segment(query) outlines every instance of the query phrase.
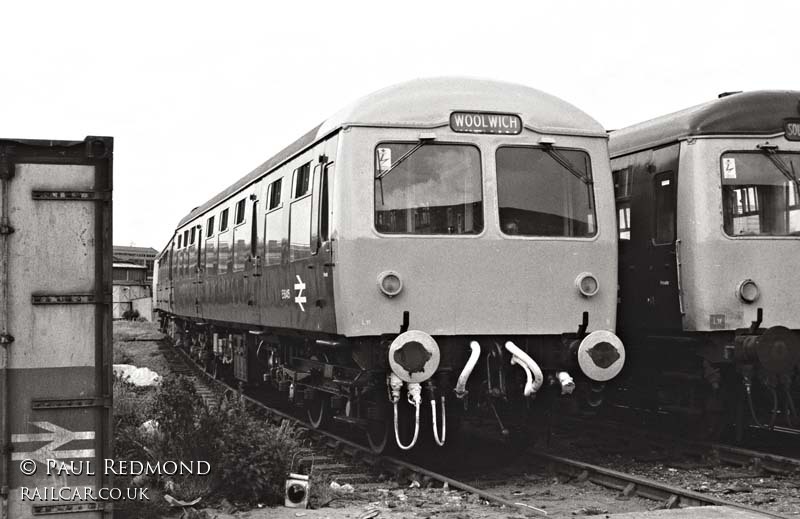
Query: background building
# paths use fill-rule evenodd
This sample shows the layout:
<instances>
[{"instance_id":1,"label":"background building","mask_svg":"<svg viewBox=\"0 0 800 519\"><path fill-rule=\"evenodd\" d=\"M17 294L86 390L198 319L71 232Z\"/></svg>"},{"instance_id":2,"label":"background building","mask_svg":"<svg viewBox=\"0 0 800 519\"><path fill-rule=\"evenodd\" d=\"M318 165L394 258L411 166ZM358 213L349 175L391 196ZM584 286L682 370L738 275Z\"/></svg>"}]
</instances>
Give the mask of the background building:
<instances>
[{"instance_id":1,"label":"background building","mask_svg":"<svg viewBox=\"0 0 800 519\"><path fill-rule=\"evenodd\" d=\"M121 320L127 310L137 310L140 316L150 321L152 314L152 289L153 267L157 252L154 248L119 246L113 246L113 318Z\"/></svg>"},{"instance_id":2,"label":"background building","mask_svg":"<svg viewBox=\"0 0 800 519\"><path fill-rule=\"evenodd\" d=\"M146 266L146 281L151 285L153 274L154 262L158 253L155 249L148 247L118 246L114 245L113 250L114 263L125 263Z\"/></svg>"}]
</instances>

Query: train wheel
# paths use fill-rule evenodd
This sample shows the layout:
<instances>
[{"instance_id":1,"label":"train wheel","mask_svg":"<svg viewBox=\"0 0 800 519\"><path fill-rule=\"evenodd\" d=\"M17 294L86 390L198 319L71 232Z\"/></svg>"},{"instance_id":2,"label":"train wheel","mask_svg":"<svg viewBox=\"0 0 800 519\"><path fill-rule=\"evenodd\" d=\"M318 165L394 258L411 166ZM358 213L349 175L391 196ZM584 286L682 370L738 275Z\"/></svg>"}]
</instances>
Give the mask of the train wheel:
<instances>
[{"instance_id":1,"label":"train wheel","mask_svg":"<svg viewBox=\"0 0 800 519\"><path fill-rule=\"evenodd\" d=\"M326 427L330 423L331 417L331 411L330 396L327 394L316 390L316 394L314 397L307 405L307 413L308 419L313 428L318 429Z\"/></svg>"},{"instance_id":2,"label":"train wheel","mask_svg":"<svg viewBox=\"0 0 800 519\"><path fill-rule=\"evenodd\" d=\"M393 446L392 429L392 423L388 420L370 420L369 424L366 428L366 433L367 441L371 451L375 454L382 454L389 450Z\"/></svg>"},{"instance_id":3,"label":"train wheel","mask_svg":"<svg viewBox=\"0 0 800 519\"><path fill-rule=\"evenodd\" d=\"M396 446L394 436L392 408L389 403L381 398L383 394L379 392L376 396L380 400L377 402L366 402L367 407L362 415L368 419L368 423L365 429L367 442L371 451L375 454L383 454L393 450Z\"/></svg>"}]
</instances>

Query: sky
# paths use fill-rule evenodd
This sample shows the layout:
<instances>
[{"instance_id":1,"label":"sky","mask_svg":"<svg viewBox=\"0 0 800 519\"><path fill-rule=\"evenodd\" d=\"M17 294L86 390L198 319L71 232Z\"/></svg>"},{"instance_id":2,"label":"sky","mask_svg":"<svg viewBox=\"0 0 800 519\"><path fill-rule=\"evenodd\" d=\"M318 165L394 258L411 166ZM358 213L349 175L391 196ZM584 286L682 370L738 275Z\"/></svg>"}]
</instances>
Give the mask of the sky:
<instances>
[{"instance_id":1,"label":"sky","mask_svg":"<svg viewBox=\"0 0 800 519\"><path fill-rule=\"evenodd\" d=\"M357 98L391 84L422 77L457 75L501 80L530 86L557 96L584 110L608 129L619 128L712 99L724 91L766 89L800 89L800 67L797 62L800 1L578 1L441 0L257 2L91 1L3 1L0 37L0 138L81 140L87 135L114 136L114 243L163 248L181 217L250 171L311 128Z\"/></svg>"}]
</instances>

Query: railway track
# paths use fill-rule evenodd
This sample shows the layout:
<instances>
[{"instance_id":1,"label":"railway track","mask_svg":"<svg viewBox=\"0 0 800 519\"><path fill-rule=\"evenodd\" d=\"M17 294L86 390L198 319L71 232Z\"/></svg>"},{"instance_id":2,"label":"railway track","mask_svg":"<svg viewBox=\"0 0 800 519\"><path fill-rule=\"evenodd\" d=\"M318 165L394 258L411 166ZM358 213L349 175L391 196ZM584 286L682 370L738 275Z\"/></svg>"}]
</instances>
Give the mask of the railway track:
<instances>
[{"instance_id":1,"label":"railway track","mask_svg":"<svg viewBox=\"0 0 800 519\"><path fill-rule=\"evenodd\" d=\"M784 515L726 500L720 499L697 492L658 482L631 474L542 452L533 451L532 455L552 465L556 471L575 478L580 481L588 480L602 486L618 490L623 497L629 497L634 495L662 502L664 508L707 506L727 506L766 516L786 519Z\"/></svg>"},{"instance_id":2,"label":"railway track","mask_svg":"<svg viewBox=\"0 0 800 519\"><path fill-rule=\"evenodd\" d=\"M676 453L695 458L710 458L723 463L739 467L750 466L762 472L780 475L800 474L800 458L785 456L769 451L761 451L723 443L694 440L688 440L673 434L669 434L657 431L652 428L631 426L631 424L594 417L590 420L576 417L562 418L562 426L579 426L590 427L595 431L601 429L610 434L623 435L628 438L634 438L638 441L643 441L660 448L667 446Z\"/></svg>"},{"instance_id":3,"label":"railway track","mask_svg":"<svg viewBox=\"0 0 800 519\"><path fill-rule=\"evenodd\" d=\"M237 392L223 381L212 377L194 362L184 350L170 346L171 355L165 355L173 372L193 379L200 395L209 402L226 393L236 394L273 423L278 424L287 421L302 428L307 437L327 452L313 457L319 470L331 469L335 471L345 469L350 476L335 475L344 480L356 480L360 475L369 478L368 474L351 470L354 463L371 471L390 475L396 478L413 481L424 487L440 485L470 493L492 503L514 509L526 515L547 516L548 512L536 506L507 498L413 463L388 456L377 456L364 446L332 432L312 428L310 424L298 417L269 405L251 396ZM534 450L527 450L526 454L530 459L547 464L554 472L577 482L588 481L617 492L622 498L637 496L661 503L659 508L672 508L694 506L726 506L767 517L786 519L783 515L662 483L649 479L572 459Z\"/></svg>"}]
</instances>

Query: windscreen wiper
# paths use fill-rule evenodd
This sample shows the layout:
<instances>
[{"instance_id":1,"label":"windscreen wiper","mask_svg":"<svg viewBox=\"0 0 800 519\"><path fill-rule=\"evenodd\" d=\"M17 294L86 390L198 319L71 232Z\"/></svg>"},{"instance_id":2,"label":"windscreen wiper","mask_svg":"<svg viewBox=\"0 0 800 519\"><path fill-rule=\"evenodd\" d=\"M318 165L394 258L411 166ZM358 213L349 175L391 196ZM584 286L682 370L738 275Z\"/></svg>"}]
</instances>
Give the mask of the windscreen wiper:
<instances>
[{"instance_id":1,"label":"windscreen wiper","mask_svg":"<svg viewBox=\"0 0 800 519\"><path fill-rule=\"evenodd\" d=\"M424 138L420 138L418 143L400 157L385 170L375 176L375 180L379 182L381 195L381 205L384 205L384 196L382 179L386 176L423 146L432 141L432 139Z\"/></svg>"},{"instance_id":2,"label":"windscreen wiper","mask_svg":"<svg viewBox=\"0 0 800 519\"><path fill-rule=\"evenodd\" d=\"M430 141L428 140L421 140L412 148L404 154L393 163L384 171L380 172L375 178L377 180L381 180L391 172L399 165L406 160L423 146Z\"/></svg>"},{"instance_id":3,"label":"windscreen wiper","mask_svg":"<svg viewBox=\"0 0 800 519\"><path fill-rule=\"evenodd\" d=\"M781 158L777 151L778 146L768 145L759 145L758 149L763 152L766 156L784 176L788 180L792 183L795 189L798 199L800 199L800 181L795 173L793 162L790 161L789 165Z\"/></svg>"},{"instance_id":4,"label":"windscreen wiper","mask_svg":"<svg viewBox=\"0 0 800 519\"><path fill-rule=\"evenodd\" d=\"M557 150L550 145L545 145L543 148L546 153L574 176L587 185L592 185L593 183L592 179L587 175L586 175L579 170L565 157Z\"/></svg>"}]
</instances>

